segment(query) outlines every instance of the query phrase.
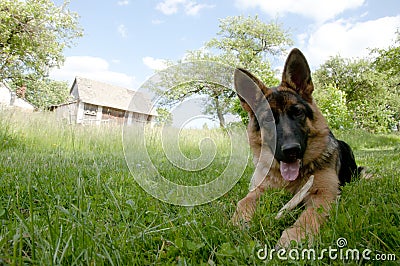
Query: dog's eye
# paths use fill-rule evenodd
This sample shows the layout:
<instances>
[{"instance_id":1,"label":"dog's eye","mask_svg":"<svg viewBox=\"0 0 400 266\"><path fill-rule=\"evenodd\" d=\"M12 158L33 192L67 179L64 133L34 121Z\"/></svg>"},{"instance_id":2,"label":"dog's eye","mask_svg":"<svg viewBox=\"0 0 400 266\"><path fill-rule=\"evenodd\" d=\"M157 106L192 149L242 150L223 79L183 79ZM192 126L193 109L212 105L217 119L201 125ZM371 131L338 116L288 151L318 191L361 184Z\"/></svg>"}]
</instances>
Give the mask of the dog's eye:
<instances>
[{"instance_id":1,"label":"dog's eye","mask_svg":"<svg viewBox=\"0 0 400 266\"><path fill-rule=\"evenodd\" d=\"M304 112L303 108L302 108L298 106L293 106L290 111L292 116L295 117L302 117L304 116Z\"/></svg>"}]
</instances>

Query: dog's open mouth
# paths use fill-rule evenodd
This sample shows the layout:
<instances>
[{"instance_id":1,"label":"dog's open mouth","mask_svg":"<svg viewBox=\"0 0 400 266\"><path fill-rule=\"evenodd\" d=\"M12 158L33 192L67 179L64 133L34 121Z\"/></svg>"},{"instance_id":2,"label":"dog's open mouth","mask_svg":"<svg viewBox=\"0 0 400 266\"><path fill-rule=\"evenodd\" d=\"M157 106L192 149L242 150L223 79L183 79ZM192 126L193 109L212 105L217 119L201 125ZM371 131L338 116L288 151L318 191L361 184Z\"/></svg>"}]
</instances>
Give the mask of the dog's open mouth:
<instances>
[{"instance_id":1,"label":"dog's open mouth","mask_svg":"<svg viewBox=\"0 0 400 266\"><path fill-rule=\"evenodd\" d=\"M287 181L292 181L296 180L299 174L299 172L301 164L301 160L299 159L296 160L296 161L288 163L281 161L280 164L280 171L283 178Z\"/></svg>"}]
</instances>

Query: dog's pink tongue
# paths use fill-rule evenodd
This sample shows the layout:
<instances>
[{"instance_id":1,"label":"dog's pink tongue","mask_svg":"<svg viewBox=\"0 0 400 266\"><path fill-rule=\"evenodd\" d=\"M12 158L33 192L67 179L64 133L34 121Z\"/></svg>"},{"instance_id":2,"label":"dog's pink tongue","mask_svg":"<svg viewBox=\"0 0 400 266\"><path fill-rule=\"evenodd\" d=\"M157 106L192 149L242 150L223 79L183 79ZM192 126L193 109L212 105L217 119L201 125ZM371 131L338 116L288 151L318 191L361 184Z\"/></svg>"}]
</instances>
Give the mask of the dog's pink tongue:
<instances>
[{"instance_id":1,"label":"dog's pink tongue","mask_svg":"<svg viewBox=\"0 0 400 266\"><path fill-rule=\"evenodd\" d=\"M288 181L293 181L297 178L299 174L300 164L300 160L295 161L297 162L290 163L280 162L280 171L283 178Z\"/></svg>"}]
</instances>

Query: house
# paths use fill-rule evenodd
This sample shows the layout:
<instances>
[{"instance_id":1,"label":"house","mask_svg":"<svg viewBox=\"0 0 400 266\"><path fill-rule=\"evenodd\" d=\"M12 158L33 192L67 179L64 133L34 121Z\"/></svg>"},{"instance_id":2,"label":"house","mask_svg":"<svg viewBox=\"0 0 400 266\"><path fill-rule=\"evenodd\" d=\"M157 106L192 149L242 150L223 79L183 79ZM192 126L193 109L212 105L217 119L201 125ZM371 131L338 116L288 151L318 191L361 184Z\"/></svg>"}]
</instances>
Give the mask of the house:
<instances>
[{"instance_id":1,"label":"house","mask_svg":"<svg viewBox=\"0 0 400 266\"><path fill-rule=\"evenodd\" d=\"M15 92L11 91L9 87L4 83L0 83L0 109L9 108L18 108L19 110L31 112L35 110L35 107L31 104L25 100L17 96Z\"/></svg>"},{"instance_id":2,"label":"house","mask_svg":"<svg viewBox=\"0 0 400 266\"><path fill-rule=\"evenodd\" d=\"M48 110L55 111L58 117L68 120L70 123L85 124L94 124L98 125L106 123L113 123L120 124L124 123L126 116L128 125L135 122L146 123L153 123L157 113L152 108L150 99L145 94L121 87L81 77L76 77L70 90L71 100L70 102L52 106Z\"/></svg>"}]
</instances>

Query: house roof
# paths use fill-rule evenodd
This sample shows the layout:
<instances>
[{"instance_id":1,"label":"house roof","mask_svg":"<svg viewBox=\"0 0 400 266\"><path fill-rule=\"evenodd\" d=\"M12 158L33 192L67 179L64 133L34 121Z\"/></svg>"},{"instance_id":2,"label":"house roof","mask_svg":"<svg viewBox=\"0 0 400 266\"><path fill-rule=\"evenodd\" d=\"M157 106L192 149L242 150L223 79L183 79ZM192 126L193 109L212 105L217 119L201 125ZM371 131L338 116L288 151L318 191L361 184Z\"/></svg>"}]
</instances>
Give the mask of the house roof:
<instances>
[{"instance_id":1,"label":"house roof","mask_svg":"<svg viewBox=\"0 0 400 266\"><path fill-rule=\"evenodd\" d=\"M64 106L73 105L71 104L75 104L79 101L75 100L72 100L67 102L54 105L51 105L46 108L50 111L53 111L58 108Z\"/></svg>"},{"instance_id":2,"label":"house roof","mask_svg":"<svg viewBox=\"0 0 400 266\"><path fill-rule=\"evenodd\" d=\"M153 115L157 115L156 111L152 109L152 105L148 96L143 93L135 91L125 88L101 82L81 77L76 77L71 89L70 93L83 102L95 105L103 106L128 111ZM77 90L75 95L73 89Z\"/></svg>"}]
</instances>

